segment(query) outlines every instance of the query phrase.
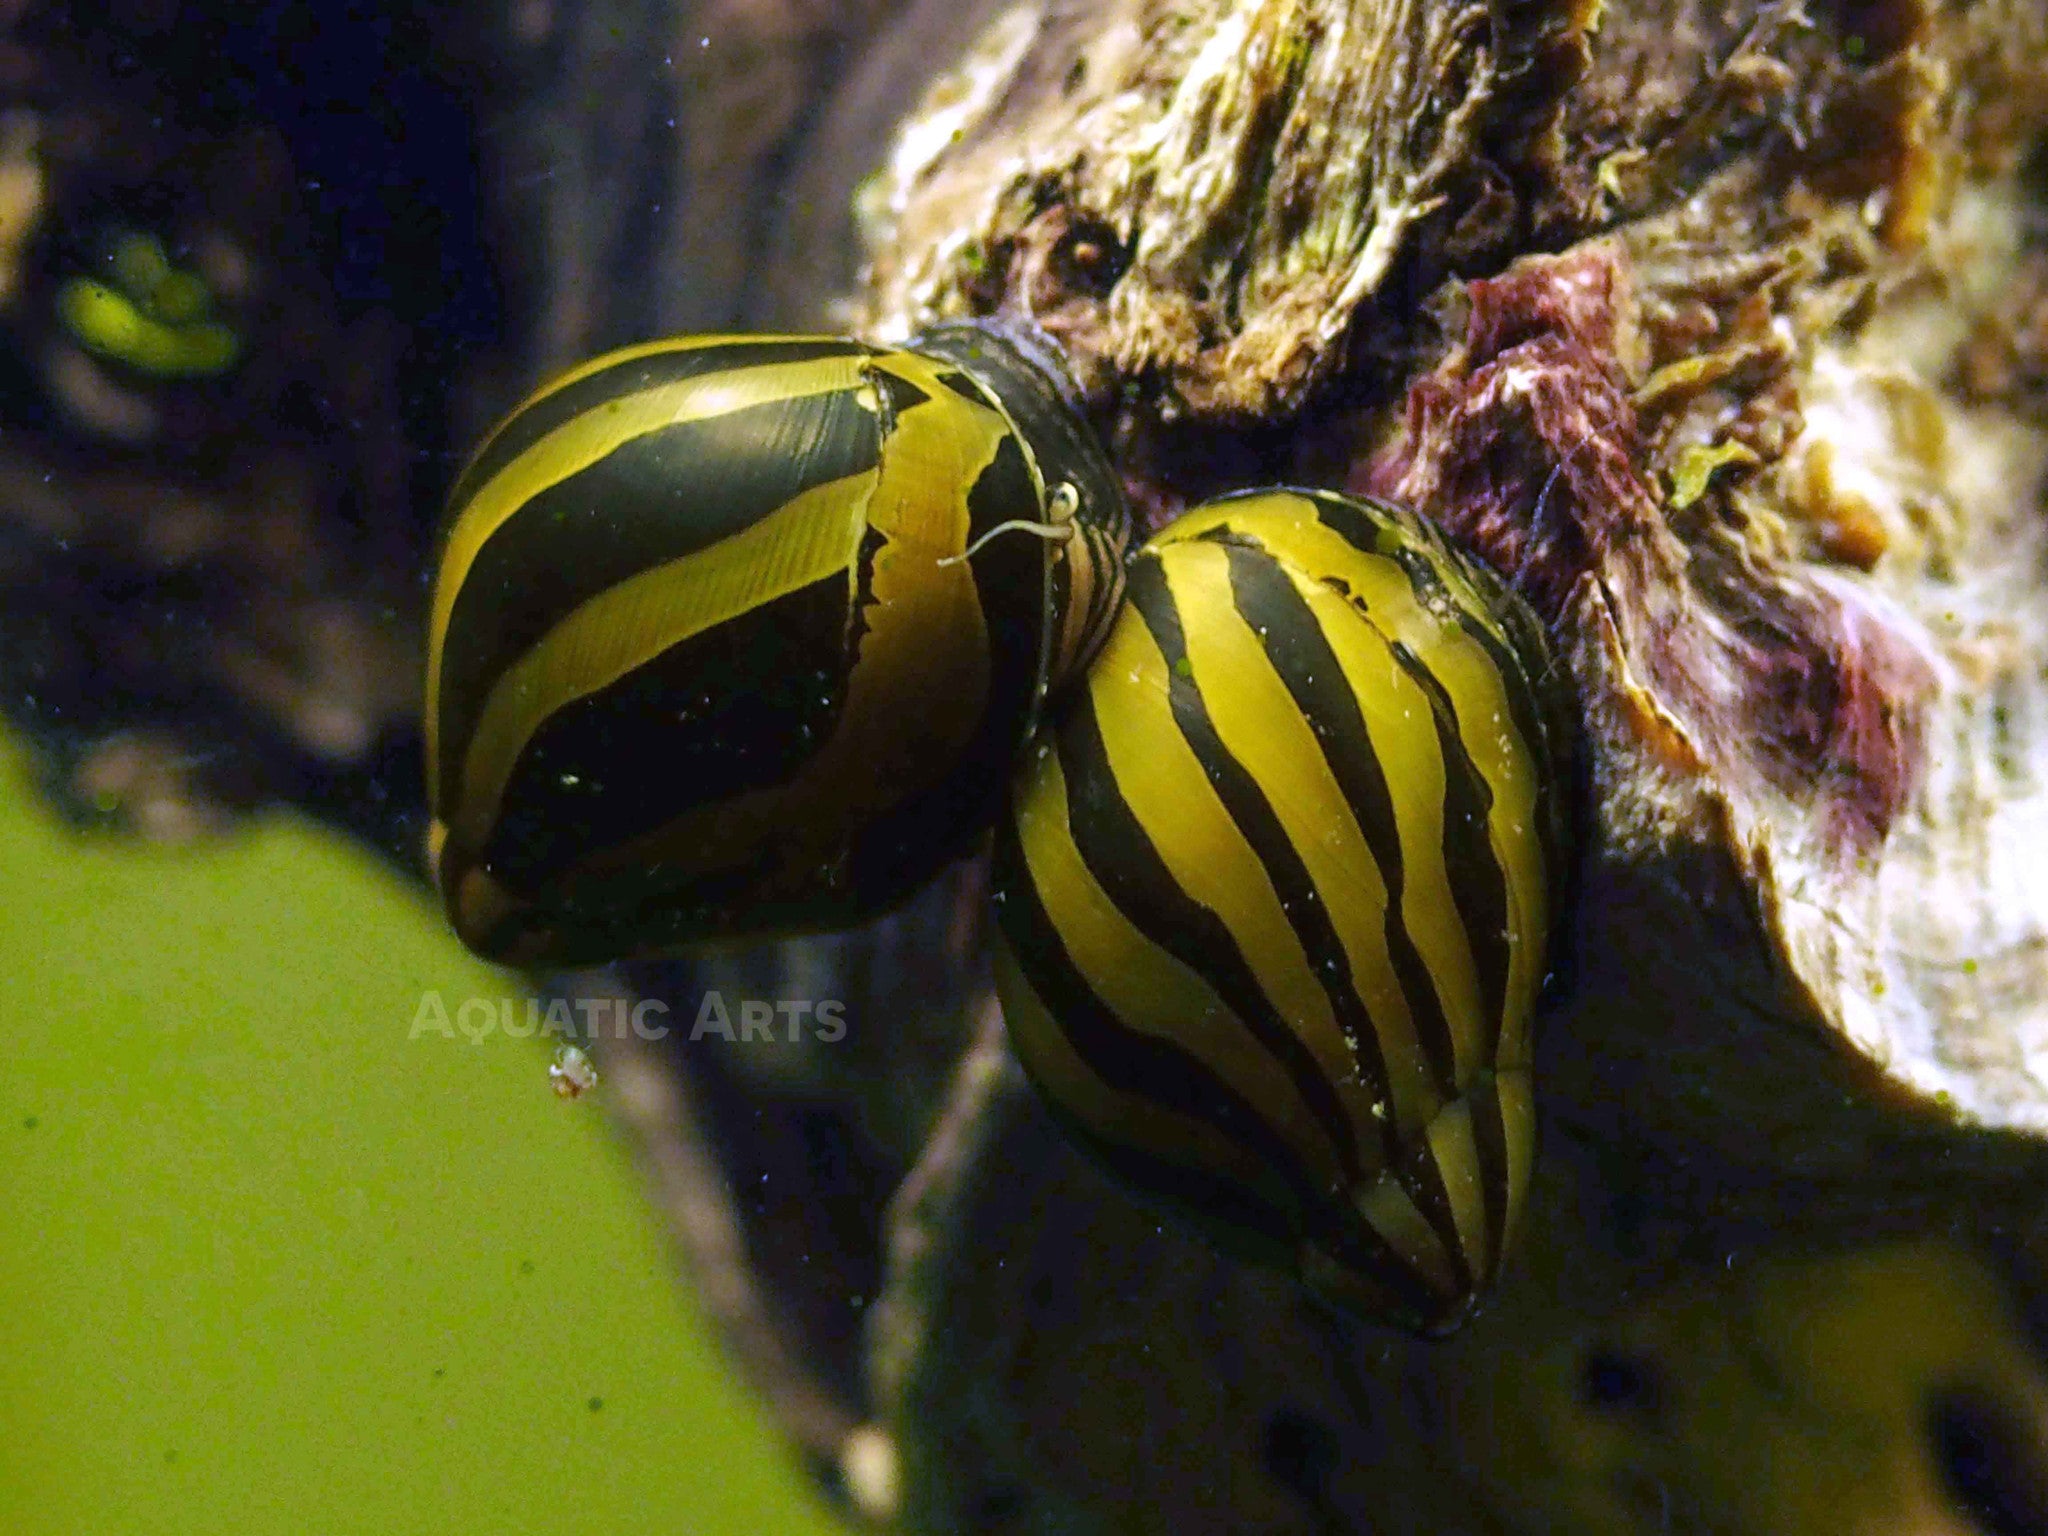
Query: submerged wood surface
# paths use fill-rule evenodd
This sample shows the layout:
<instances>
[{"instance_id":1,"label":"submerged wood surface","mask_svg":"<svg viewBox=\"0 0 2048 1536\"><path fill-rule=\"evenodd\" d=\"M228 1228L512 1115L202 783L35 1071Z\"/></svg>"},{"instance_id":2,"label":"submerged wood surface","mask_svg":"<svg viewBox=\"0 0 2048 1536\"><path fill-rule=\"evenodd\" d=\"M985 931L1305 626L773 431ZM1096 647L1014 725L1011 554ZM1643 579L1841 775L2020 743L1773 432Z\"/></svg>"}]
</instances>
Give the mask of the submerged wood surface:
<instances>
[{"instance_id":1,"label":"submerged wood surface","mask_svg":"<svg viewBox=\"0 0 2048 1536\"><path fill-rule=\"evenodd\" d=\"M973 944L926 952L957 972L959 1065L921 1143L878 1137L904 1178L878 1219L881 1296L833 1329L808 1324L803 1359L850 1362L867 1428L841 1442L850 1494L914 1530L2000 1530L2048 1512L2048 1388L2040 1351L2048 973L2042 629L2041 403L2026 336L2038 295L2039 8L1135 3L990 7L948 71L883 27L837 101L922 100L882 156L844 173L868 263L848 292L771 290L770 317L902 335L935 316L1027 310L1063 341L1138 501L1157 519L1219 488L1289 478L1399 494L1445 521L1523 583L1565 640L1587 720L1586 849L1560 1002L1543 1024L1544 1148L1528 1241L1489 1310L1449 1346L1423 1346L1328 1320L1282 1282L1220 1260L1111 1188L1059 1141L1007 1060ZM813 1113L905 1124L906 1080L881 1048L858 1042L810 1064ZM844 203L794 211L782 248L834 248ZM1972 1321L1922 1352L1896 1343L1934 1313ZM878 931L932 931L958 909L939 899ZM743 1104L773 1090L731 1082L735 1052L696 1051ZM755 1272L772 1294L821 1290L772 1263ZM836 161L826 133L798 178ZM686 993L702 975L639 978Z\"/></svg>"}]
</instances>

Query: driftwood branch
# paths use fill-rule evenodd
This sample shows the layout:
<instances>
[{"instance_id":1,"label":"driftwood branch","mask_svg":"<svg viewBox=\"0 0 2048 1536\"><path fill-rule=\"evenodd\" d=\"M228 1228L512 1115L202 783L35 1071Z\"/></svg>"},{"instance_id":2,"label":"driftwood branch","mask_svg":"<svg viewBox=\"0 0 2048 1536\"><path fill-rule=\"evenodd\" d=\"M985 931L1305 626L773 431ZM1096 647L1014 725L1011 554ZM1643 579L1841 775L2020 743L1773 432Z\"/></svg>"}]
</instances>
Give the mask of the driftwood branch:
<instances>
[{"instance_id":1,"label":"driftwood branch","mask_svg":"<svg viewBox=\"0 0 2048 1536\"><path fill-rule=\"evenodd\" d=\"M1227 485L1292 476L1397 494L1444 520L1520 580L1566 639L1588 727L1587 844L1564 996L1544 1025L1545 1158L1530 1243L1488 1315L1442 1350L1339 1329L1269 1279L1226 1266L1105 1187L1043 1124L1027 1094L989 1094L976 1066L891 1211L870 1407L897 1437L912 1528L1545 1529L1599 1506L1569 1448L1603 1434L1603 1393L1630 1404L1716 1366L1662 1338L1611 1374L1603 1340L1654 1334L1689 1307L1732 1316L1866 1261L1935 1308L1977 1293L2007 1441L2001 1509L2039 1508L2042 1394L2013 1310L2037 1298L2048 1016L2040 858L2040 422L2018 354L2033 300L1998 277L2028 267L2031 9L1993 12L1435 8L1330 4L1005 9L934 83L856 204L871 257L846 312L870 331L902 335L935 316L1025 309L1066 342L1136 495L1157 516ZM1928 1449L1941 1406L1873 1428L1894 1508L1959 1519L1955 1468ZM1706 1441L1603 1512L1612 1527L1712 1522ZM1491 1415L1529 1386L1539 1359L1553 1372L1551 1464ZM1845 1514L1779 1478L1758 1529L1827 1529ZM1841 1384L1837 1433L1879 1389L1867 1375Z\"/></svg>"}]
</instances>

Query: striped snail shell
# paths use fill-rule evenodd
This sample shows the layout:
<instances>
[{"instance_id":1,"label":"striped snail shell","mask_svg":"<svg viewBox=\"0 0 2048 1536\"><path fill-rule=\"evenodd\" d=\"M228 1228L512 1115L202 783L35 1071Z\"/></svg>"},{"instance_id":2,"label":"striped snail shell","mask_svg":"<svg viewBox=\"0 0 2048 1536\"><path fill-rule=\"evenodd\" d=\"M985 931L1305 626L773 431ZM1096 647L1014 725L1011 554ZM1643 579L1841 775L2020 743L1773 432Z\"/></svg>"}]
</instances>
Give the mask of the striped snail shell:
<instances>
[{"instance_id":1,"label":"striped snail shell","mask_svg":"<svg viewBox=\"0 0 2048 1536\"><path fill-rule=\"evenodd\" d=\"M523 403L488 437L454 487L431 611L426 722L432 854L453 926L487 957L534 965L581 965L730 936L795 932L853 923L909 895L994 817L1009 768L1050 690L1085 664L1118 606L1130 515L1109 464L1073 405L1060 367L1027 336L965 326L931 330L902 350L828 337L691 336L616 351L562 375Z\"/></svg>"},{"instance_id":2,"label":"striped snail shell","mask_svg":"<svg viewBox=\"0 0 2048 1536\"><path fill-rule=\"evenodd\" d=\"M1061 701L1023 757L997 838L998 981L1015 1050L1056 1115L1114 1174L1195 1219L1227 1247L1291 1267L1313 1290L1353 1312L1428 1332L1449 1331L1500 1267L1528 1187L1534 1140L1530 1034L1565 855L1568 731L1542 626L1499 579L1412 512L1335 495L1282 489L1229 497L1197 507L1144 545L1130 566L1127 603L1081 685Z\"/></svg>"}]
</instances>

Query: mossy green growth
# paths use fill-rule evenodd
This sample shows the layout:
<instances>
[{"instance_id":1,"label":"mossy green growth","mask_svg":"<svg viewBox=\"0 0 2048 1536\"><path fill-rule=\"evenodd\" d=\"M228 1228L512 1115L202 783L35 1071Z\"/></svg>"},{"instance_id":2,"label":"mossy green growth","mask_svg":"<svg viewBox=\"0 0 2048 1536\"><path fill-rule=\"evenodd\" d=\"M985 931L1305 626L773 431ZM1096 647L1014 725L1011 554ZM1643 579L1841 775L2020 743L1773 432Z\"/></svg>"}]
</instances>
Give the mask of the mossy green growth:
<instances>
[{"instance_id":1,"label":"mossy green growth","mask_svg":"<svg viewBox=\"0 0 2048 1536\"><path fill-rule=\"evenodd\" d=\"M113 241L107 257L108 283L81 276L66 280L55 296L58 315L65 328L90 351L148 374L166 378L199 378L226 372L238 359L242 344L235 330L211 315L212 295L199 275L176 267L156 237L131 231Z\"/></svg>"}]
</instances>

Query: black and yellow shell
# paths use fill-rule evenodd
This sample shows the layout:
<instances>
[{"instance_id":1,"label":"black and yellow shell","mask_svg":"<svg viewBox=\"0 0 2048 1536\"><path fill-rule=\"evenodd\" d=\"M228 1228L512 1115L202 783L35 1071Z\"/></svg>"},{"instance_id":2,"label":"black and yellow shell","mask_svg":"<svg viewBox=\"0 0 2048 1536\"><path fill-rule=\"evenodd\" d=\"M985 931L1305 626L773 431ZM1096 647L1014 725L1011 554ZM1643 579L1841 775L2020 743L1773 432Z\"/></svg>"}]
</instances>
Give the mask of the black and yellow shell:
<instances>
[{"instance_id":1,"label":"black and yellow shell","mask_svg":"<svg viewBox=\"0 0 2048 1536\"><path fill-rule=\"evenodd\" d=\"M1272 490L1217 500L1190 511L1143 547L1130 567L1128 602L1080 686L1063 699L1025 755L997 841L999 981L1014 1048L1059 1119L1116 1174L1196 1219L1228 1244L1292 1267L1315 1290L1353 1311L1430 1332L1453 1327L1500 1265L1528 1186L1534 1142L1530 1036L1565 854L1567 721L1542 626L1495 576L1412 512L1328 494Z\"/></svg>"},{"instance_id":2,"label":"black and yellow shell","mask_svg":"<svg viewBox=\"0 0 2048 1536\"><path fill-rule=\"evenodd\" d=\"M618 351L564 374L522 404L487 439L454 488L431 611L426 726L433 857L454 927L480 954L528 964L585 964L722 937L801 931L853 923L907 896L993 818L1008 770L1049 689L1086 662L1117 606L1130 517L1105 457L1044 366L1016 343L975 327L931 331L901 351L830 337L686 337Z\"/></svg>"}]
</instances>

